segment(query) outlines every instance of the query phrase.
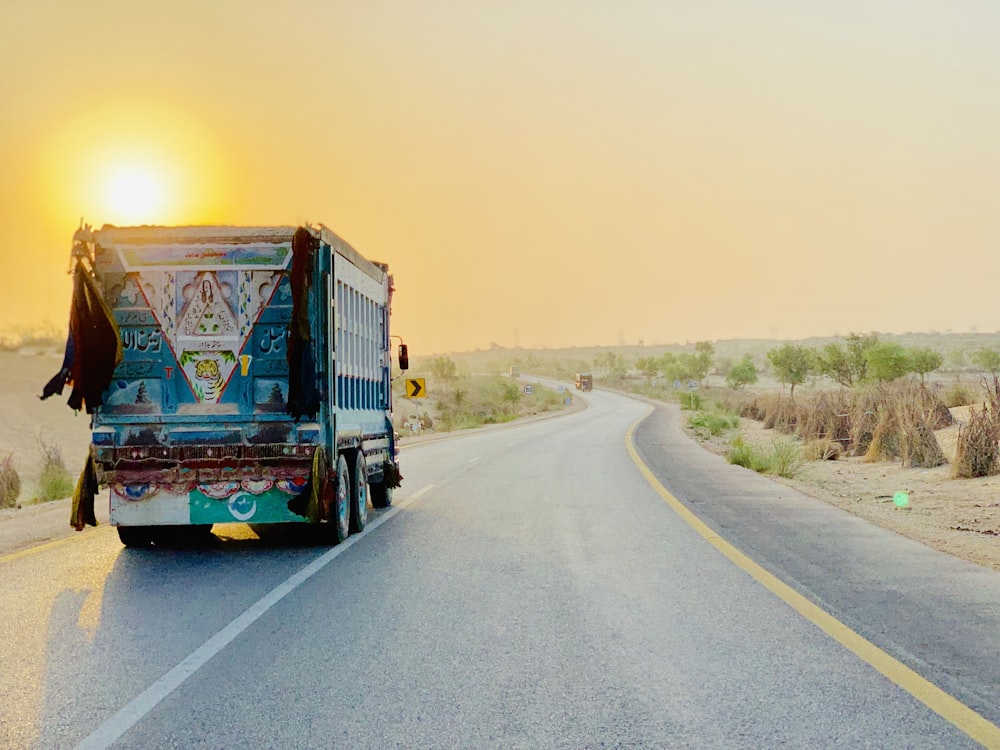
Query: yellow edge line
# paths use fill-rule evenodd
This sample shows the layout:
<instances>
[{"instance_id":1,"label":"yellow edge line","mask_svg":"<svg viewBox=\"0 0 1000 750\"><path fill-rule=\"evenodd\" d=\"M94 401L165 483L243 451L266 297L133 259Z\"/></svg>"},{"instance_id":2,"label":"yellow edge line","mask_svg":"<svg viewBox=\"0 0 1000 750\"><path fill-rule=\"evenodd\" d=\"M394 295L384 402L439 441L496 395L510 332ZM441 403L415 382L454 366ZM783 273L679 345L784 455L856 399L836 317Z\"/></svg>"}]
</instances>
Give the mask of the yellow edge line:
<instances>
[{"instance_id":1,"label":"yellow edge line","mask_svg":"<svg viewBox=\"0 0 1000 750\"><path fill-rule=\"evenodd\" d=\"M0 564L2 564L33 555L40 552L72 542L84 536L88 536L102 530L106 527L97 527L95 528L81 531L69 536L43 543L15 552L0 557Z\"/></svg>"},{"instance_id":2,"label":"yellow edge line","mask_svg":"<svg viewBox=\"0 0 1000 750\"><path fill-rule=\"evenodd\" d=\"M720 537L667 490L638 455L634 442L634 431L644 417L636 421L626 433L626 446L629 454L647 481L668 505L690 526L731 561L821 630L911 695L976 741L989 748L1000 748L1000 728L923 677L891 656L807 599Z\"/></svg>"}]
</instances>

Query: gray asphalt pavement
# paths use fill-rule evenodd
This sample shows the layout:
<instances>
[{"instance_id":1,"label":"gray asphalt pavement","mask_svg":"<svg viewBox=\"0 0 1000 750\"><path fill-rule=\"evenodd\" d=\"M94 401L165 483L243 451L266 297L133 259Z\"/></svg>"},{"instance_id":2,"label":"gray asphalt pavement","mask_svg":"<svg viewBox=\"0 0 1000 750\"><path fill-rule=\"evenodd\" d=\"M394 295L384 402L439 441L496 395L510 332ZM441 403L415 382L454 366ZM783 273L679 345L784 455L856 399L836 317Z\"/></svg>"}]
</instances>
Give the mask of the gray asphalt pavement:
<instances>
[{"instance_id":1,"label":"gray asphalt pavement","mask_svg":"<svg viewBox=\"0 0 1000 750\"><path fill-rule=\"evenodd\" d=\"M568 416L414 446L403 451L404 482L394 509L377 514L378 524L335 551L298 545L287 533L257 538L246 526L219 527L220 544L208 549L125 551L108 527L0 564L0 746L54 748L90 745L122 747L426 748L551 748L973 747L968 737L803 619L722 555L677 516L640 475L625 448L624 432L650 408L612 393L588 393L591 408ZM678 496L699 509L763 481L731 466L684 461L666 413L646 422L637 435L640 450ZM896 616L870 593L848 613L853 627ZM821 559L813 564L814 580L792 575L794 586L823 602ZM988 601L995 577L977 580ZM743 514L717 519L729 531ZM673 457L656 464L650 456L661 449ZM798 557L791 551L772 552L779 562ZM972 615L991 612L980 600ZM970 700L991 695L974 688Z\"/></svg>"},{"instance_id":2,"label":"gray asphalt pavement","mask_svg":"<svg viewBox=\"0 0 1000 750\"><path fill-rule=\"evenodd\" d=\"M741 468L727 465L724 459L700 448L680 430L681 412L676 406L658 405L654 413L637 428L636 441L640 453L662 482L707 524L751 558L869 640L991 720L1000 725L1000 573L941 553Z\"/></svg>"}]
</instances>

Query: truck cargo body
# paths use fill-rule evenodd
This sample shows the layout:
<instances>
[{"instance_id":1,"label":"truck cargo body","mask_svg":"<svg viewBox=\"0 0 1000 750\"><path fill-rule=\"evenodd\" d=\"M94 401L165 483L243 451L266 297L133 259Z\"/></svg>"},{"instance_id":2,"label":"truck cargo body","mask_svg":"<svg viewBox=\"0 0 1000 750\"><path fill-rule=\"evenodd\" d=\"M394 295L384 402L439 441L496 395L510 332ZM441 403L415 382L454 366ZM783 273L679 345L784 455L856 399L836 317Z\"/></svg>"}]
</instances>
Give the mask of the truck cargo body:
<instances>
[{"instance_id":1,"label":"truck cargo body","mask_svg":"<svg viewBox=\"0 0 1000 750\"><path fill-rule=\"evenodd\" d=\"M94 233L94 275L120 331L123 357L92 419L92 455L99 482L110 486L111 523L120 527L188 526L231 522L290 523L344 520L344 508L330 508L348 499L356 504L349 521L355 531L364 525L369 488L375 506L388 505L398 473L391 420L389 319L392 284L385 265L370 263L326 227L222 227L106 227Z\"/></svg>"}]
</instances>

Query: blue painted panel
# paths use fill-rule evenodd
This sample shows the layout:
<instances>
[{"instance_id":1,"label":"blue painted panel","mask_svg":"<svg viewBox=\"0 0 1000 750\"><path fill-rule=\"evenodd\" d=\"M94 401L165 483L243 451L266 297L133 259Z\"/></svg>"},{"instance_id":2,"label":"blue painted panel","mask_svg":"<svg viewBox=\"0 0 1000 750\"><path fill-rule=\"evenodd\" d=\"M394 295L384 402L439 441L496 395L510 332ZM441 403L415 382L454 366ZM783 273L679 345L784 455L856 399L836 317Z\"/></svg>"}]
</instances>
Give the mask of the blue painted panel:
<instances>
[{"instance_id":1,"label":"blue painted panel","mask_svg":"<svg viewBox=\"0 0 1000 750\"><path fill-rule=\"evenodd\" d=\"M289 306L273 305L264 309L261 314L259 320L259 324L274 324L287 326L291 320L292 308Z\"/></svg>"},{"instance_id":2,"label":"blue painted panel","mask_svg":"<svg viewBox=\"0 0 1000 750\"><path fill-rule=\"evenodd\" d=\"M288 373L287 361L285 358L275 359L255 358L251 364L251 372L255 377L266 376L278 376L287 379Z\"/></svg>"},{"instance_id":3,"label":"blue painted panel","mask_svg":"<svg viewBox=\"0 0 1000 750\"><path fill-rule=\"evenodd\" d=\"M288 385L286 380L263 378L256 378L254 382L254 404L259 411L286 411Z\"/></svg>"},{"instance_id":4,"label":"blue painted panel","mask_svg":"<svg viewBox=\"0 0 1000 750\"><path fill-rule=\"evenodd\" d=\"M105 396L105 403L109 409L113 409L117 413L128 413L135 414L159 412L162 401L162 380L158 379L128 379L116 378L111 384Z\"/></svg>"},{"instance_id":5,"label":"blue painted panel","mask_svg":"<svg viewBox=\"0 0 1000 750\"><path fill-rule=\"evenodd\" d=\"M170 430L169 435L170 441L175 444L226 444L243 442L243 430L236 427L206 425L202 427L181 427Z\"/></svg>"},{"instance_id":6,"label":"blue painted panel","mask_svg":"<svg viewBox=\"0 0 1000 750\"><path fill-rule=\"evenodd\" d=\"M255 358L285 359L287 355L286 343L287 337L287 326L260 323L253 329L251 349L246 352Z\"/></svg>"}]
</instances>

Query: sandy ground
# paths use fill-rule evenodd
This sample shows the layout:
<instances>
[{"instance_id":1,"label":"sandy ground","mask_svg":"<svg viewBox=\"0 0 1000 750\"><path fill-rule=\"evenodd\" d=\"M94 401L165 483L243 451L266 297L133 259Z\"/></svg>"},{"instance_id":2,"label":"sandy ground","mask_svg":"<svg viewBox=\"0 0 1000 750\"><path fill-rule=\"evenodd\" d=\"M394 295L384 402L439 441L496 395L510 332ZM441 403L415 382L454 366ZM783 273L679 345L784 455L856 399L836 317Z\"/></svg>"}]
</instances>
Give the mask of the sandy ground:
<instances>
[{"instance_id":1,"label":"sandy ground","mask_svg":"<svg viewBox=\"0 0 1000 750\"><path fill-rule=\"evenodd\" d=\"M908 468L898 463L868 463L858 456L831 461L805 462L794 479L773 478L806 494L841 508L880 526L894 531L936 549L987 567L1000 570L1000 476L971 479L952 479L950 464L928 470ZM788 438L751 419L740 419L739 431L749 443L768 448L775 439ZM959 423L968 415L968 406L951 409L957 423L936 433L941 448L950 461L954 459ZM686 427L690 434L706 448L723 456L727 452L733 434L705 439ZM893 495L900 491L908 492L909 504L901 510L893 502Z\"/></svg>"},{"instance_id":2,"label":"sandy ground","mask_svg":"<svg viewBox=\"0 0 1000 750\"><path fill-rule=\"evenodd\" d=\"M65 465L75 481L82 469L88 451L90 436L90 418L85 412L73 412L66 404L71 389L67 388L62 395L42 401L38 398L46 382L60 370L63 355L51 353L40 354L0 352L0 458L12 454L14 465L22 480L21 505L33 504L36 492L36 484L42 464L42 443L58 449Z\"/></svg>"}]
</instances>

